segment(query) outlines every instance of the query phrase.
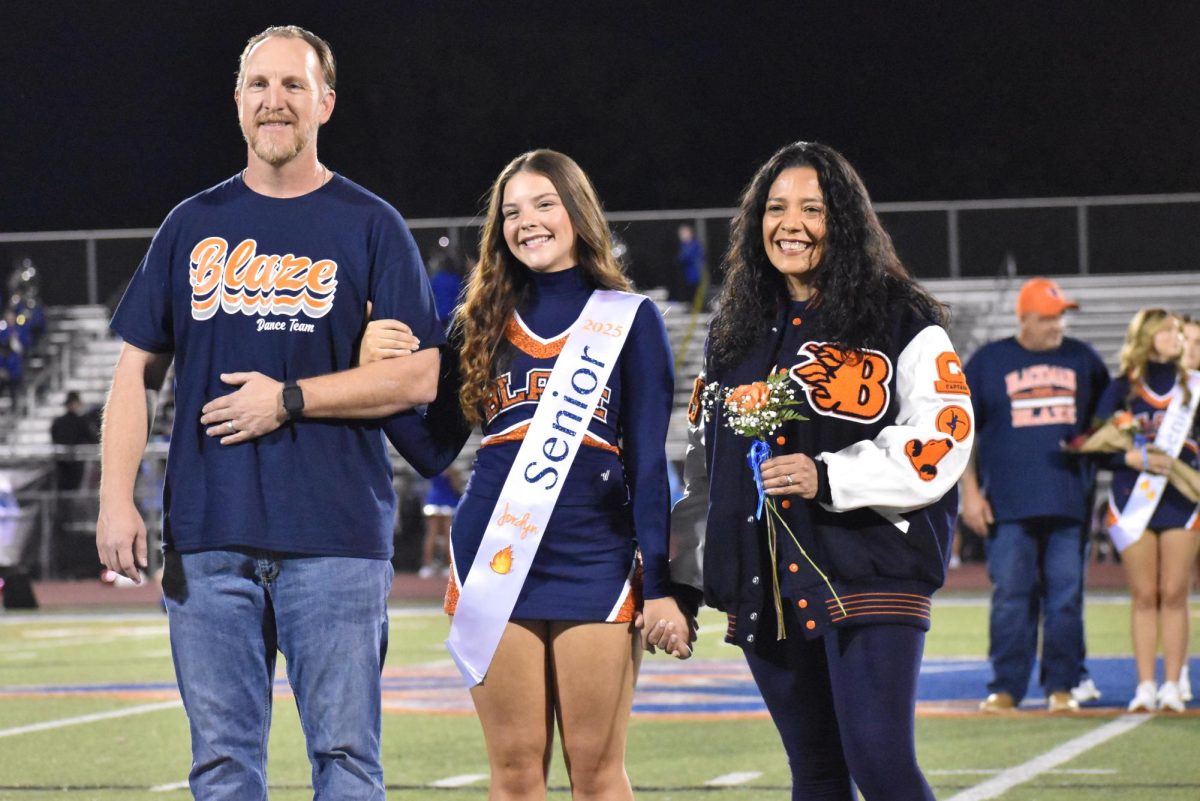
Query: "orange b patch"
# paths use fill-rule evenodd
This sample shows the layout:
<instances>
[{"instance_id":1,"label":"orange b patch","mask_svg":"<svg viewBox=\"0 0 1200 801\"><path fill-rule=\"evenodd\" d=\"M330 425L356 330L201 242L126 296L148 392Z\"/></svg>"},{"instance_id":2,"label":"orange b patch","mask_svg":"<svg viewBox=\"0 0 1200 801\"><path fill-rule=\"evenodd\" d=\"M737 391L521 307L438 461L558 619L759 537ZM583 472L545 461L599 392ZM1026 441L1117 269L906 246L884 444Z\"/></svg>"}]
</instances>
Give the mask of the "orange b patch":
<instances>
[{"instance_id":1,"label":"orange b patch","mask_svg":"<svg viewBox=\"0 0 1200 801\"><path fill-rule=\"evenodd\" d=\"M490 562L490 566L493 571L499 574L506 574L511 571L513 563L513 555L512 546L507 546L495 554Z\"/></svg>"},{"instance_id":2,"label":"orange b patch","mask_svg":"<svg viewBox=\"0 0 1200 801\"><path fill-rule=\"evenodd\" d=\"M793 366L790 371L791 378L803 387L810 405L820 414L865 423L873 422L882 417L890 402L890 382L893 372L891 361L881 352L870 350L849 354L827 343L807 342L800 350L809 357L809 361Z\"/></svg>"},{"instance_id":3,"label":"orange b patch","mask_svg":"<svg viewBox=\"0 0 1200 801\"><path fill-rule=\"evenodd\" d=\"M959 406L953 405L944 408L938 413L935 424L937 430L952 437L956 442L962 442L970 434L971 428L970 418L965 409Z\"/></svg>"},{"instance_id":4,"label":"orange b patch","mask_svg":"<svg viewBox=\"0 0 1200 801\"><path fill-rule=\"evenodd\" d=\"M905 452L910 462L922 480L931 481L938 476L937 464L953 448L953 442L948 439L939 439L923 441L914 439L905 444Z\"/></svg>"}]
</instances>

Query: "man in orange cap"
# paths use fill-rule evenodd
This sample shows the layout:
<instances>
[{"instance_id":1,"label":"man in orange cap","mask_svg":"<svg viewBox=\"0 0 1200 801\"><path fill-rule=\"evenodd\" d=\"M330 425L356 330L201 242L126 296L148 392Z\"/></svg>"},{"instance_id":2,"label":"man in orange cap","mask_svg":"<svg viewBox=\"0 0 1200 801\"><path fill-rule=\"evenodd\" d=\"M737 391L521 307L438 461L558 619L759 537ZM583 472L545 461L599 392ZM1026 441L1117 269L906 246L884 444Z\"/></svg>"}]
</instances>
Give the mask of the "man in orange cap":
<instances>
[{"instance_id":1,"label":"man in orange cap","mask_svg":"<svg viewBox=\"0 0 1200 801\"><path fill-rule=\"evenodd\" d=\"M1016 301L1018 335L986 344L971 357L964 369L972 393L977 427L973 459L961 481L961 522L986 538L988 568L993 587L989 632L993 677L981 709L987 713L1014 710L1024 697L1037 653L1039 610L1043 627L1040 677L1051 712L1075 712L1080 701L1100 697L1083 666L1083 585L1087 527L1094 470L1088 462L1064 454L1059 444L1090 427L1097 400L1110 380L1104 364L1090 344L1065 336L1064 311L1079 307L1064 296L1057 282L1039 276L1025 282Z\"/></svg>"}]
</instances>

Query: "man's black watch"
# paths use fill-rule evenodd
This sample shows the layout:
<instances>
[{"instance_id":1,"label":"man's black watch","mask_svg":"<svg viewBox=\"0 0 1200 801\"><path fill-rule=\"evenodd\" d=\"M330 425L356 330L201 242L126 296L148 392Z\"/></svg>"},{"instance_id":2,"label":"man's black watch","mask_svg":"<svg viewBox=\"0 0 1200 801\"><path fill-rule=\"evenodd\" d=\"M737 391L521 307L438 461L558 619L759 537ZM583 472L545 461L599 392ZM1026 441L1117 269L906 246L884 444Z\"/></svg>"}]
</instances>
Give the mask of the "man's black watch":
<instances>
[{"instance_id":1,"label":"man's black watch","mask_svg":"<svg viewBox=\"0 0 1200 801\"><path fill-rule=\"evenodd\" d=\"M282 400L288 421L293 421L303 417L304 402L304 398L302 390L295 381L287 381L284 385L282 392Z\"/></svg>"}]
</instances>

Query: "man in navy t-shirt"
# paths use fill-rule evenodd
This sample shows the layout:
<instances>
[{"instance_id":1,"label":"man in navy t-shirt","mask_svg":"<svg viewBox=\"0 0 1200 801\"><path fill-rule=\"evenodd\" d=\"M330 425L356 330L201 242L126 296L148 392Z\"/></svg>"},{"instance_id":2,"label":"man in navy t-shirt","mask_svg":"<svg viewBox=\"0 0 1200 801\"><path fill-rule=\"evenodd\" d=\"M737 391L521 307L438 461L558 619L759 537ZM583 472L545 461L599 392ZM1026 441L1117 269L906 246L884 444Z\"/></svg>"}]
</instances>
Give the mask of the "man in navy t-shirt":
<instances>
[{"instance_id":1,"label":"man in navy t-shirt","mask_svg":"<svg viewBox=\"0 0 1200 801\"><path fill-rule=\"evenodd\" d=\"M124 340L104 421L98 552L106 566L137 580L146 560L146 529L133 500L134 481L149 426L145 391L156 391L174 361L176 407L164 489L164 588L176 674L192 733L191 789L198 799L241 799L266 797L265 755L276 654L282 651L304 728L317 797L344 799L384 798L380 750L380 674L387 641L387 612L395 496L379 418L434 398L439 346L444 340L417 248L402 218L388 204L319 163L316 132L334 110L335 64L328 43L301 28L269 28L249 41L242 53L235 97L248 155L246 170L175 207L158 230L111 323ZM353 367L368 300L378 315L406 320L425 348L409 357Z\"/></svg>"},{"instance_id":2,"label":"man in navy t-shirt","mask_svg":"<svg viewBox=\"0 0 1200 801\"><path fill-rule=\"evenodd\" d=\"M1099 696L1083 668L1083 580L1086 555L1085 529L1094 470L1085 460L1067 455L1059 444L1090 427L1095 407L1110 377L1092 346L1064 335L1063 314L1078 305L1066 299L1054 281L1035 277L1024 284L1017 297L1018 335L986 344L969 359L964 369L975 406L976 436L972 464L962 478L961 522L986 536L989 574L993 584L989 656L994 672L982 710L996 713L1017 708L1024 696L1037 652L1039 609L1044 613L1041 676L1051 713L1078 710L1078 699L1090 700Z\"/></svg>"}]
</instances>

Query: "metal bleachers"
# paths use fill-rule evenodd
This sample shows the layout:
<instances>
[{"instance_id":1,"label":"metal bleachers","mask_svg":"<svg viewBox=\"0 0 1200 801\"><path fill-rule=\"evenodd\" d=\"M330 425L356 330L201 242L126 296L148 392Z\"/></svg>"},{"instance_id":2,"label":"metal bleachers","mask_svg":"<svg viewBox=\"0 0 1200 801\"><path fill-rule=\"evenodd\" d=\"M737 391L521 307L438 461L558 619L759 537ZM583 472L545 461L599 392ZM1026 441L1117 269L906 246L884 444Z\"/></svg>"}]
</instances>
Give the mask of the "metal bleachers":
<instances>
[{"instance_id":1,"label":"metal bleachers","mask_svg":"<svg viewBox=\"0 0 1200 801\"><path fill-rule=\"evenodd\" d=\"M47 337L53 345L47 351L49 361L37 390L30 388L23 412L14 422L6 440L13 455L44 453L50 443L49 432L51 419L61 413L66 391L78 391L89 408L103 403L121 345L108 331L107 311L101 305L51 309ZM1157 305L1187 314L1200 314L1200 273L1058 277L1065 295L1079 303L1081 308L1068 314L1068 334L1092 343L1111 369L1115 369L1117 354L1129 319L1140 308ZM925 281L926 288L951 307L951 336L964 360L985 342L1015 333L1014 300L1024 277ZM703 342L712 314L704 311L693 320L690 305L667 302L660 291L650 291L663 313L670 341L677 356L675 403L668 440L668 457L682 460L686 444L686 411L694 379L702 365ZM467 469L479 437L471 439L458 464Z\"/></svg>"}]
</instances>

